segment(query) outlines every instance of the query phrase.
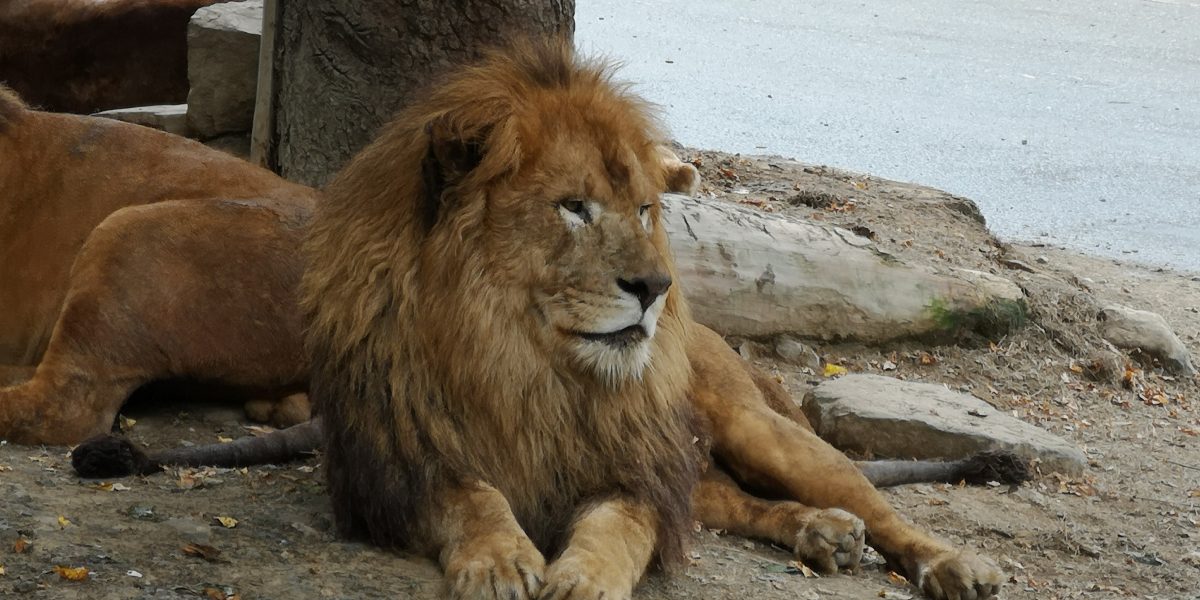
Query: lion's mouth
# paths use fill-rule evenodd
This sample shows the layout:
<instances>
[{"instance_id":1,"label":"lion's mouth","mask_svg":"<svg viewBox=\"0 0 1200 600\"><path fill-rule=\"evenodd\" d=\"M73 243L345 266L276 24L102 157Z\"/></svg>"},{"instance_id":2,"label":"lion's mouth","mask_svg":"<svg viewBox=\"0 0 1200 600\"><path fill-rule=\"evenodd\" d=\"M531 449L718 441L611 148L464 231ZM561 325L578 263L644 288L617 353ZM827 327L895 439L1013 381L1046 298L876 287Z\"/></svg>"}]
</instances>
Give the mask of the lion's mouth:
<instances>
[{"instance_id":1,"label":"lion's mouth","mask_svg":"<svg viewBox=\"0 0 1200 600\"><path fill-rule=\"evenodd\" d=\"M603 333L583 332L573 332L573 334L583 339L594 342L598 342L616 346L630 345L641 341L647 338L647 333L641 324L635 324L616 331Z\"/></svg>"}]
</instances>

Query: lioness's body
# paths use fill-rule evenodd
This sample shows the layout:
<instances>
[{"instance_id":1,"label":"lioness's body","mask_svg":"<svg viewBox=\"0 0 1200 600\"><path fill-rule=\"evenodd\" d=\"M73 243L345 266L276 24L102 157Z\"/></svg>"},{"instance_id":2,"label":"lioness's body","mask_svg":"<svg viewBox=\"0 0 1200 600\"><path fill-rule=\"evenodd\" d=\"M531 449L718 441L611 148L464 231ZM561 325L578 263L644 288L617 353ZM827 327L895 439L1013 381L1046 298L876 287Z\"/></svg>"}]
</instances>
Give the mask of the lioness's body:
<instances>
[{"instance_id":1,"label":"lioness's body","mask_svg":"<svg viewBox=\"0 0 1200 600\"><path fill-rule=\"evenodd\" d=\"M268 239L295 247L299 239L280 240L279 214L255 220L253 214L289 213L297 227L311 210L313 190L286 182L267 171L184 138L112 120L27 110L11 93L0 87L0 322L0 437L36 443L71 443L105 430L128 393L144 382L169 377L191 377L259 386L303 383L294 305L266 302L265 293L291 299L300 266L295 254L270 245ZM224 317L252 304L266 319L243 324ZM260 379L237 371L267 371L273 376ZM256 212L239 199L250 199L265 208ZM33 375L31 380L15 387L2 387ZM250 289L236 281L254 281ZM281 328L291 337L273 333Z\"/></svg>"}]
</instances>

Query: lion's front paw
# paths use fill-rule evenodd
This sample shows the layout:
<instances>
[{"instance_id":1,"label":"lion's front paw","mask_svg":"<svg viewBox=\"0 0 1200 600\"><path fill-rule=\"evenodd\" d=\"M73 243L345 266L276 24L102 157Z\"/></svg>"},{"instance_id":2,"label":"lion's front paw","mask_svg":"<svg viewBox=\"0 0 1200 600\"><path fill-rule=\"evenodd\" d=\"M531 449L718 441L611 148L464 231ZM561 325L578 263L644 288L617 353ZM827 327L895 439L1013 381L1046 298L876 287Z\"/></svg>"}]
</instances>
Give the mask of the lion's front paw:
<instances>
[{"instance_id":1,"label":"lion's front paw","mask_svg":"<svg viewBox=\"0 0 1200 600\"><path fill-rule=\"evenodd\" d=\"M612 566L592 555L584 553L572 554L568 552L563 557L551 564L546 574L546 583L539 600L628 600L632 595L633 582L624 577Z\"/></svg>"},{"instance_id":2,"label":"lion's front paw","mask_svg":"<svg viewBox=\"0 0 1200 600\"><path fill-rule=\"evenodd\" d=\"M852 514L840 509L825 509L816 512L808 518L803 528L797 533L794 548L796 557L809 566L822 573L835 573L842 568L856 569L863 554L865 528L862 520Z\"/></svg>"},{"instance_id":3,"label":"lion's front paw","mask_svg":"<svg viewBox=\"0 0 1200 600\"><path fill-rule=\"evenodd\" d=\"M527 538L493 536L472 543L462 551L456 552L446 565L445 574L449 589L449 597L458 600L532 600L538 597L542 587L542 579L545 566L544 558Z\"/></svg>"},{"instance_id":4,"label":"lion's front paw","mask_svg":"<svg viewBox=\"0 0 1200 600\"><path fill-rule=\"evenodd\" d=\"M967 551L951 551L940 555L919 569L917 584L932 600L982 600L995 597L1004 581L1004 575L996 564L989 559Z\"/></svg>"}]
</instances>

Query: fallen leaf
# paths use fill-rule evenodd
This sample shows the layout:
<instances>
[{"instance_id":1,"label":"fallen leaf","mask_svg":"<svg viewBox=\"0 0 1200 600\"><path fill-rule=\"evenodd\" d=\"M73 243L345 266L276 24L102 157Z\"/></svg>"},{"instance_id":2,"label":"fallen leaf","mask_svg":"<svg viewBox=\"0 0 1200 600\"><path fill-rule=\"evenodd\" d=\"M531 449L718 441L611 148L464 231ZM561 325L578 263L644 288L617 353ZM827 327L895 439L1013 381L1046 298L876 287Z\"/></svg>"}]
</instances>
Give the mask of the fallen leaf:
<instances>
[{"instance_id":1,"label":"fallen leaf","mask_svg":"<svg viewBox=\"0 0 1200 600\"><path fill-rule=\"evenodd\" d=\"M909 582L904 576L894 571L889 571L888 576L889 581L893 584L899 586L907 586Z\"/></svg>"},{"instance_id":2,"label":"fallen leaf","mask_svg":"<svg viewBox=\"0 0 1200 600\"><path fill-rule=\"evenodd\" d=\"M87 567L75 567L55 566L52 570L62 578L71 581L83 581L87 579L89 574Z\"/></svg>"},{"instance_id":3,"label":"fallen leaf","mask_svg":"<svg viewBox=\"0 0 1200 600\"><path fill-rule=\"evenodd\" d=\"M132 488L130 488L124 484L120 483L112 483L112 491L128 491Z\"/></svg>"},{"instance_id":4,"label":"fallen leaf","mask_svg":"<svg viewBox=\"0 0 1200 600\"><path fill-rule=\"evenodd\" d=\"M217 440L221 443L231 443L233 440L233 438L221 436L217 436Z\"/></svg>"},{"instance_id":5,"label":"fallen leaf","mask_svg":"<svg viewBox=\"0 0 1200 600\"><path fill-rule=\"evenodd\" d=\"M185 555L201 558L209 562L213 562L217 560L220 555L220 550L211 546L202 544L190 543L181 549Z\"/></svg>"},{"instance_id":6,"label":"fallen leaf","mask_svg":"<svg viewBox=\"0 0 1200 600\"><path fill-rule=\"evenodd\" d=\"M131 430L137 422L135 419L129 418L123 415L119 415L119 429L123 432L127 432Z\"/></svg>"},{"instance_id":7,"label":"fallen leaf","mask_svg":"<svg viewBox=\"0 0 1200 600\"><path fill-rule=\"evenodd\" d=\"M845 375L848 373L848 369L840 365L832 364L826 364L823 371L824 377L833 377Z\"/></svg>"},{"instance_id":8,"label":"fallen leaf","mask_svg":"<svg viewBox=\"0 0 1200 600\"><path fill-rule=\"evenodd\" d=\"M72 522L64 516L60 515L57 517L57 521L60 527L60 529L64 529L72 524Z\"/></svg>"},{"instance_id":9,"label":"fallen leaf","mask_svg":"<svg viewBox=\"0 0 1200 600\"><path fill-rule=\"evenodd\" d=\"M921 352L919 355L919 363L924 366L930 366L934 365L938 363L938 359L933 355L927 352Z\"/></svg>"},{"instance_id":10,"label":"fallen leaf","mask_svg":"<svg viewBox=\"0 0 1200 600\"><path fill-rule=\"evenodd\" d=\"M22 538L18 538L14 543L12 548L14 553L18 553L18 554L26 552L32 543L28 539Z\"/></svg>"},{"instance_id":11,"label":"fallen leaf","mask_svg":"<svg viewBox=\"0 0 1200 600\"><path fill-rule=\"evenodd\" d=\"M0 565L0 576L4 576L6 573L5 567L2 565Z\"/></svg>"},{"instance_id":12,"label":"fallen leaf","mask_svg":"<svg viewBox=\"0 0 1200 600\"><path fill-rule=\"evenodd\" d=\"M236 527L239 521L233 517L225 516L216 516L215 519L217 521L225 528L232 528Z\"/></svg>"},{"instance_id":13,"label":"fallen leaf","mask_svg":"<svg viewBox=\"0 0 1200 600\"><path fill-rule=\"evenodd\" d=\"M798 561L789 561L788 566L796 570L806 578L820 578L820 574L818 574L802 563Z\"/></svg>"}]
</instances>

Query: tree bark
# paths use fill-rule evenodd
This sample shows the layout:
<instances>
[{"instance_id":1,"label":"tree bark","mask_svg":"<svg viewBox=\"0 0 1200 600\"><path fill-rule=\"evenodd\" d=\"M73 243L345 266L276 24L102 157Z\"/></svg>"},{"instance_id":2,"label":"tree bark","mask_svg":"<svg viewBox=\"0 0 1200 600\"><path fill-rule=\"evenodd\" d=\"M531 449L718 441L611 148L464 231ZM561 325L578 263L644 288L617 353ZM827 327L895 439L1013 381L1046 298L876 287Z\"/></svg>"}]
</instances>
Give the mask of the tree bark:
<instances>
[{"instance_id":1,"label":"tree bark","mask_svg":"<svg viewBox=\"0 0 1200 600\"><path fill-rule=\"evenodd\" d=\"M434 77L450 66L476 58L482 49L501 44L518 36L573 35L575 0L324 0L317 2L293 1L280 2L275 44L275 104L273 112L272 166L286 178L311 185L323 185L348 159L373 138L379 127Z\"/></svg>"}]
</instances>

